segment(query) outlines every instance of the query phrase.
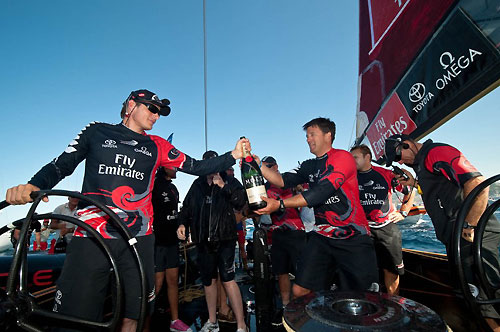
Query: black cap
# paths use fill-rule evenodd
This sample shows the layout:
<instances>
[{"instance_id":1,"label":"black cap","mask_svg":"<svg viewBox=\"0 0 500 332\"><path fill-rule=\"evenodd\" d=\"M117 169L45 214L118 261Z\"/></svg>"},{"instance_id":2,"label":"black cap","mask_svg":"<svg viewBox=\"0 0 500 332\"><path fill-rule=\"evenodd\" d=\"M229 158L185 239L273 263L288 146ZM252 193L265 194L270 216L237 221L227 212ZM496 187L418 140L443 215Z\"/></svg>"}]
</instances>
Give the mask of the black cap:
<instances>
[{"instance_id":1,"label":"black cap","mask_svg":"<svg viewBox=\"0 0 500 332\"><path fill-rule=\"evenodd\" d=\"M202 159L204 160L216 157L218 156L217 152L210 150L207 151L203 154Z\"/></svg>"},{"instance_id":2,"label":"black cap","mask_svg":"<svg viewBox=\"0 0 500 332\"><path fill-rule=\"evenodd\" d=\"M403 144L404 141L409 140L413 140L409 135L403 134L397 134L389 137L385 140L384 154L386 161L386 165L387 167L391 166L392 162L396 162L401 160L401 150L398 151L398 147Z\"/></svg>"},{"instance_id":3,"label":"black cap","mask_svg":"<svg viewBox=\"0 0 500 332\"><path fill-rule=\"evenodd\" d=\"M142 89L140 90L132 91L127 99L125 103L129 100L133 100L137 102L143 103L147 103L155 105L160 108L159 114L165 116L169 115L171 110L169 106L170 102L168 99L159 99L157 95L149 90Z\"/></svg>"},{"instance_id":4,"label":"black cap","mask_svg":"<svg viewBox=\"0 0 500 332\"><path fill-rule=\"evenodd\" d=\"M261 161L267 163L267 164L276 165L277 163L275 159L271 156L266 156L264 157L263 157Z\"/></svg>"}]
</instances>

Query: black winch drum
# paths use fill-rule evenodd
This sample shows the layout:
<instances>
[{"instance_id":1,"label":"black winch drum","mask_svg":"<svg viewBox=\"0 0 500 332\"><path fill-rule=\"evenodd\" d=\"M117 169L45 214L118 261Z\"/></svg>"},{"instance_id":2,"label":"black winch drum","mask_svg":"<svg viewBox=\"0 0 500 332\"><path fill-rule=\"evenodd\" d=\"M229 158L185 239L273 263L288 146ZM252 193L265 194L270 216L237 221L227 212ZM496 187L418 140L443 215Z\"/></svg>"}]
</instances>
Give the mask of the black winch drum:
<instances>
[{"instance_id":1,"label":"black winch drum","mask_svg":"<svg viewBox=\"0 0 500 332\"><path fill-rule=\"evenodd\" d=\"M283 322L287 331L313 332L328 331L378 331L382 332L409 331L442 332L451 331L440 317L434 311L423 305L407 298L382 293L366 292L354 292L322 291L312 293L294 300L289 303L284 310L283 317Z\"/></svg>"}]
</instances>

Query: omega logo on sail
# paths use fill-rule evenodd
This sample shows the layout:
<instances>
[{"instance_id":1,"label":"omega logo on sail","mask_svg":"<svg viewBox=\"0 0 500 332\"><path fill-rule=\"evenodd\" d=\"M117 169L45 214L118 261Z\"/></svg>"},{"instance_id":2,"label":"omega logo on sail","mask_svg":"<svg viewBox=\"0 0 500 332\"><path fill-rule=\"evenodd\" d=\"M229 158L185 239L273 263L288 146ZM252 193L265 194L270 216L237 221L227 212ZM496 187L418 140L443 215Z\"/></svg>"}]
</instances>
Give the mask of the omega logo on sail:
<instances>
[{"instance_id":1,"label":"omega logo on sail","mask_svg":"<svg viewBox=\"0 0 500 332\"><path fill-rule=\"evenodd\" d=\"M482 53L473 49L469 49L469 56L464 55L460 56L457 60L450 52L445 52L441 54L440 59L440 63L443 68L446 72L443 74L442 78L437 79L435 83L436 87L440 90L444 89L452 80L454 78L461 74L463 69L466 69L470 64L474 62L474 56L482 55Z\"/></svg>"}]
</instances>

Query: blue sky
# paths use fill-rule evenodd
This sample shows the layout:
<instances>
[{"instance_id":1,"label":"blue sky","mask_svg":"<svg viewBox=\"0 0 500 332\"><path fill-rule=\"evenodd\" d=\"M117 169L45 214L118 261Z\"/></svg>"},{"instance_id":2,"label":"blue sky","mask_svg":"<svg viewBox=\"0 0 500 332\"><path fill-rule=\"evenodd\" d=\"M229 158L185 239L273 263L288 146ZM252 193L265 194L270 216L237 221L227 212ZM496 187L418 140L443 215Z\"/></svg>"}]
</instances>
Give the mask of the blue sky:
<instances>
[{"instance_id":1,"label":"blue sky","mask_svg":"<svg viewBox=\"0 0 500 332\"><path fill-rule=\"evenodd\" d=\"M7 188L27 181L42 166L61 153L74 136L90 121L118 123L121 104L132 90L146 88L171 101L172 114L158 121L151 133L166 137L174 131L174 146L198 159L204 151L203 43L202 0L168 1L55 1L5 1L0 12L1 75L0 88L3 109L0 135L3 157L0 163L0 193L2 199ZM346 149L352 142L357 98L358 16L358 1L307 0L255 0L249 1L207 0L208 84L208 148L222 153L231 149L242 134L250 138L254 152L261 156L270 154L277 158L282 171L293 168L297 162L311 158L301 126L316 116L328 116L337 123L337 138L333 146ZM500 159L496 146L500 136L497 124L500 94L497 89L470 107L429 136L435 140L449 143L461 149L476 167L489 176L498 173ZM83 168L81 164L73 175L60 183L56 188L74 190L81 189ZM0 225L22 216L26 208L14 207L0 212ZM183 197L195 177L179 174L176 183ZM39 211L48 211L64 201L54 199Z\"/></svg>"}]
</instances>

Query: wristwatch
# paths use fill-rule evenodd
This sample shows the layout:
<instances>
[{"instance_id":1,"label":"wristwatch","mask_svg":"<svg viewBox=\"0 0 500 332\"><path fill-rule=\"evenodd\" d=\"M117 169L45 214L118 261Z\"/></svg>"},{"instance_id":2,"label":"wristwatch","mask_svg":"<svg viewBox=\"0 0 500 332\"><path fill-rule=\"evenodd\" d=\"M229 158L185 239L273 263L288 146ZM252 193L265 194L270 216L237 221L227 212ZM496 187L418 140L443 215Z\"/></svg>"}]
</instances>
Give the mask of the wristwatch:
<instances>
[{"instance_id":1,"label":"wristwatch","mask_svg":"<svg viewBox=\"0 0 500 332\"><path fill-rule=\"evenodd\" d=\"M284 202L281 198L279 201L279 209L278 209L281 213L285 212L285 207Z\"/></svg>"},{"instance_id":2,"label":"wristwatch","mask_svg":"<svg viewBox=\"0 0 500 332\"><path fill-rule=\"evenodd\" d=\"M408 215L408 211L399 211L402 216L406 218Z\"/></svg>"},{"instance_id":3,"label":"wristwatch","mask_svg":"<svg viewBox=\"0 0 500 332\"><path fill-rule=\"evenodd\" d=\"M464 229L474 229L477 227L472 225L467 222L465 222L463 228Z\"/></svg>"}]
</instances>

